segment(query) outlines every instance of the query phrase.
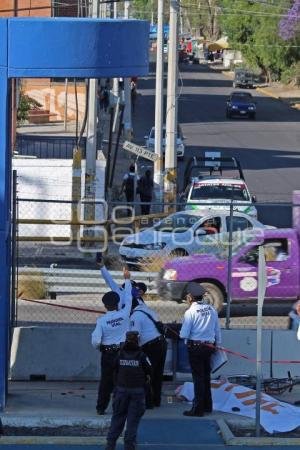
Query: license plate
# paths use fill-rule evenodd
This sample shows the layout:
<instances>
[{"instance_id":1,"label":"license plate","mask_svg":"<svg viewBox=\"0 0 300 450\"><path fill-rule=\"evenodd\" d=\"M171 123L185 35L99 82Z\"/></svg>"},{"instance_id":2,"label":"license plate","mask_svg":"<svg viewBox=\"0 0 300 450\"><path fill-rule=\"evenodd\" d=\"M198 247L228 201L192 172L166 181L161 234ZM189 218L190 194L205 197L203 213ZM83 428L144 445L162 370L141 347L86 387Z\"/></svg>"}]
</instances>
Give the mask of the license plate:
<instances>
[{"instance_id":1,"label":"license plate","mask_svg":"<svg viewBox=\"0 0 300 450\"><path fill-rule=\"evenodd\" d=\"M240 114L244 115L245 113L246 115L246 111L240 111Z\"/></svg>"}]
</instances>

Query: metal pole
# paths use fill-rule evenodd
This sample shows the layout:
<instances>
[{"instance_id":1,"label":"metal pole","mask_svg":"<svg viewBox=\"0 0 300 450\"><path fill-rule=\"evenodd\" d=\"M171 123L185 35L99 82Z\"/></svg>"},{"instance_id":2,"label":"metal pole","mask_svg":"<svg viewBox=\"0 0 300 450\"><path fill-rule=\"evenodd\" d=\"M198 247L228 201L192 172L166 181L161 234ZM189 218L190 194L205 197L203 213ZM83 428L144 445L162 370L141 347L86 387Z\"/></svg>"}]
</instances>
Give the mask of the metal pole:
<instances>
[{"instance_id":1,"label":"metal pole","mask_svg":"<svg viewBox=\"0 0 300 450\"><path fill-rule=\"evenodd\" d=\"M65 78L65 100L64 117L64 130L67 131L67 125L68 107L68 78Z\"/></svg>"},{"instance_id":2,"label":"metal pole","mask_svg":"<svg viewBox=\"0 0 300 450\"><path fill-rule=\"evenodd\" d=\"M92 79L89 81L88 112L87 134L86 149L86 157L85 180L85 189L84 198L89 201L84 203L84 218L91 221L95 221L95 212L96 184L96 171L97 149L97 119L98 87L98 79ZM99 17L99 5L98 0L93 0L92 7L92 17ZM85 232L94 235L94 227L85 228Z\"/></svg>"},{"instance_id":3,"label":"metal pole","mask_svg":"<svg viewBox=\"0 0 300 450\"><path fill-rule=\"evenodd\" d=\"M138 155L135 161L135 168L134 185L134 209L136 212L135 208L137 201L137 185L138 169L138 161L139 157Z\"/></svg>"},{"instance_id":4,"label":"metal pole","mask_svg":"<svg viewBox=\"0 0 300 450\"><path fill-rule=\"evenodd\" d=\"M132 126L132 114L131 95L131 91L130 78L125 78L124 81L124 99L125 103L124 118L124 127L125 139L129 140L130 142L132 139L132 135L133 131ZM129 12L130 2L125 0L124 5L124 17L125 19L129 19Z\"/></svg>"},{"instance_id":5,"label":"metal pole","mask_svg":"<svg viewBox=\"0 0 300 450\"><path fill-rule=\"evenodd\" d=\"M262 347L261 349L262 343L262 308L258 307L257 316L257 350L256 355L257 359L256 366L256 436L259 437L260 435L260 414L261 394L261 387L262 367L261 363Z\"/></svg>"},{"instance_id":6,"label":"metal pole","mask_svg":"<svg viewBox=\"0 0 300 450\"><path fill-rule=\"evenodd\" d=\"M77 147L73 149L72 179L72 199L71 214L71 218L72 222L77 222L81 218L78 215L78 206L81 199L81 176L82 170L81 172L82 153L81 148ZM71 225L71 235L72 241L76 241L79 237L80 225Z\"/></svg>"},{"instance_id":7,"label":"metal pole","mask_svg":"<svg viewBox=\"0 0 300 450\"><path fill-rule=\"evenodd\" d=\"M16 326L16 257L17 253L16 250L17 240L16 242L17 224L16 225L17 216L17 171L13 169L12 198L12 232L11 239L12 237L11 258L12 263L11 278L11 331L12 327Z\"/></svg>"},{"instance_id":8,"label":"metal pole","mask_svg":"<svg viewBox=\"0 0 300 450\"><path fill-rule=\"evenodd\" d=\"M119 126L116 144L115 149L114 157L113 161L111 177L110 178L109 187L112 188L113 184L115 170L117 158L118 150L121 136L123 119L124 109L124 105L120 105L120 113Z\"/></svg>"},{"instance_id":9,"label":"metal pole","mask_svg":"<svg viewBox=\"0 0 300 450\"><path fill-rule=\"evenodd\" d=\"M110 117L109 136L108 146L107 157L106 169L105 178L105 197L107 200L108 196L108 191L107 193L109 183L110 175L110 164L111 160L112 142L113 129L114 115L114 110L111 106L110 111Z\"/></svg>"},{"instance_id":10,"label":"metal pole","mask_svg":"<svg viewBox=\"0 0 300 450\"><path fill-rule=\"evenodd\" d=\"M179 8L177 0L171 0L170 7L170 20L168 66L167 106L166 117L166 144L165 167L165 178L164 182L165 198L165 202L168 204L176 202L177 186L177 153L176 149L177 133L177 109L178 103L177 99L178 85L178 10ZM168 212L173 212L176 208L169 206L168 208Z\"/></svg>"},{"instance_id":11,"label":"metal pole","mask_svg":"<svg viewBox=\"0 0 300 450\"><path fill-rule=\"evenodd\" d=\"M112 91L114 98L114 99L115 104L119 95L119 79L117 78L113 78L113 87ZM111 18L117 19L117 15L116 2L112 3L111 4Z\"/></svg>"},{"instance_id":12,"label":"metal pole","mask_svg":"<svg viewBox=\"0 0 300 450\"><path fill-rule=\"evenodd\" d=\"M262 244L259 248L258 275L258 293L257 316L257 340L256 363L256 436L259 437L260 435L260 426L261 404L261 392L262 370L262 364L261 362L262 358L262 312L266 288L267 284L266 269L266 265L264 253L264 247Z\"/></svg>"},{"instance_id":13,"label":"metal pole","mask_svg":"<svg viewBox=\"0 0 300 450\"><path fill-rule=\"evenodd\" d=\"M163 49L164 37L163 27L164 17L164 0L158 0L158 13L157 36L157 50L156 73L156 86L155 109L155 152L158 156L158 158L154 164L154 179L157 201L163 201L163 148L162 144L163 138L163 107L164 73L164 53Z\"/></svg>"},{"instance_id":14,"label":"metal pole","mask_svg":"<svg viewBox=\"0 0 300 450\"><path fill-rule=\"evenodd\" d=\"M228 253L228 261L227 268L228 266L227 281L227 297L226 318L226 329L230 329L230 311L232 299L232 251L233 229L233 201L231 201L230 208L230 219L229 232Z\"/></svg>"}]
</instances>

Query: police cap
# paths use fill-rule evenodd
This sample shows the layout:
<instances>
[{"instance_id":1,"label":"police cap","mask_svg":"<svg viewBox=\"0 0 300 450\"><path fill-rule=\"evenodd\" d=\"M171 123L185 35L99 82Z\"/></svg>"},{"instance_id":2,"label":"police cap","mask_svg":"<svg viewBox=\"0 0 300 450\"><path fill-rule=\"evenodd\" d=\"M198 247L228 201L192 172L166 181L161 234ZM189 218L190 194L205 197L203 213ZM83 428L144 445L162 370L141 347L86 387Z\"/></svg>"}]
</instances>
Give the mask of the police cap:
<instances>
[{"instance_id":1,"label":"police cap","mask_svg":"<svg viewBox=\"0 0 300 450\"><path fill-rule=\"evenodd\" d=\"M105 293L103 297L102 296L102 301L106 308L107 307L115 307L119 303L120 299L119 295L116 292L110 291L106 293Z\"/></svg>"},{"instance_id":2,"label":"police cap","mask_svg":"<svg viewBox=\"0 0 300 450\"><path fill-rule=\"evenodd\" d=\"M142 282L140 282L136 283L137 290L138 289L144 292L145 293L147 292L147 288L146 284Z\"/></svg>"},{"instance_id":3,"label":"police cap","mask_svg":"<svg viewBox=\"0 0 300 450\"><path fill-rule=\"evenodd\" d=\"M186 291L186 295L190 294L191 295L194 297L202 297L206 292L206 290L199 284L195 282L191 282L187 284Z\"/></svg>"}]
</instances>

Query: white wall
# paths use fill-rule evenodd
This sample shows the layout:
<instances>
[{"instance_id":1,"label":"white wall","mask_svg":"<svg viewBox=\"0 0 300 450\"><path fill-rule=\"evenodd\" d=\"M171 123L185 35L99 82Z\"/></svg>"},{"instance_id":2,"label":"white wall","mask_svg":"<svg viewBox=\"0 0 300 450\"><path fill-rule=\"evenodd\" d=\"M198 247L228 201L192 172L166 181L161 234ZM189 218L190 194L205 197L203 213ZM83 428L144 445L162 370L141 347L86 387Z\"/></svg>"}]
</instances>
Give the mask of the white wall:
<instances>
[{"instance_id":1,"label":"white wall","mask_svg":"<svg viewBox=\"0 0 300 450\"><path fill-rule=\"evenodd\" d=\"M11 350L10 369L10 378L13 380L30 380L31 376L39 375L44 377L48 380L82 380L95 381L99 379L100 375L100 352L92 347L91 342L91 336L94 326L87 327L18 327L13 329L13 337ZM168 349L165 367L165 375L172 375L172 343L168 339Z\"/></svg>"},{"instance_id":2,"label":"white wall","mask_svg":"<svg viewBox=\"0 0 300 450\"><path fill-rule=\"evenodd\" d=\"M13 169L17 170L18 180L18 198L22 199L71 200L72 196L72 160L68 159L43 159L13 158ZM71 220L71 204L31 202L19 202L19 218L28 219ZM19 230L19 236L42 236L49 237L53 236L70 237L70 226L66 225L31 225L20 225ZM105 160L98 160L96 163L96 195L97 199L104 199ZM82 162L82 174L81 178L82 182L81 192L83 198L84 190L85 168L85 159ZM96 219L103 219L103 207L96 207ZM83 217L83 212L81 209L81 220Z\"/></svg>"}]
</instances>

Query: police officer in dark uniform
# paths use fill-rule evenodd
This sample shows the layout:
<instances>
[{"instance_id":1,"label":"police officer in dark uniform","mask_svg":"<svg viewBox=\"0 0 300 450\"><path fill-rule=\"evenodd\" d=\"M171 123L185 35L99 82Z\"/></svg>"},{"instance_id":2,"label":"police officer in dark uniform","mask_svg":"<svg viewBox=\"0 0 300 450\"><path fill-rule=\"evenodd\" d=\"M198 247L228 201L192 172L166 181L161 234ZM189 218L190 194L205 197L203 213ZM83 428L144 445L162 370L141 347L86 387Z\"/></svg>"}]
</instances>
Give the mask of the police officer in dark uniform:
<instances>
[{"instance_id":1,"label":"police officer in dark uniform","mask_svg":"<svg viewBox=\"0 0 300 450\"><path fill-rule=\"evenodd\" d=\"M96 410L99 415L104 414L109 402L114 386L113 381L114 363L116 356L121 348L121 344L125 342L126 333L129 329L130 323L130 314L132 306L132 301L130 277L130 273L124 269L125 286L123 295L125 306L119 310L120 296L115 292L110 291L103 296L102 300L107 310L105 315L97 319L96 327L92 334L92 345L101 351L101 380L99 386Z\"/></svg>"},{"instance_id":2,"label":"police officer in dark uniform","mask_svg":"<svg viewBox=\"0 0 300 450\"><path fill-rule=\"evenodd\" d=\"M204 302L203 297L205 293L205 289L198 283L192 282L188 284L186 291L186 300L190 306L185 313L180 335L181 338L187 340L189 360L192 372L194 387L194 399L192 409L183 413L187 416L202 416L206 413L212 412L212 402L210 381L210 372L211 374L210 362L211 356L214 351L213 345L219 345L221 342L221 334L217 311L211 305Z\"/></svg>"},{"instance_id":3,"label":"police officer in dark uniform","mask_svg":"<svg viewBox=\"0 0 300 450\"><path fill-rule=\"evenodd\" d=\"M159 407L161 403L161 397L163 374L167 350L167 343L165 338L159 330L158 327L158 318L156 312L147 306L140 298L142 293L145 292L146 286L141 286L141 283L137 283L137 287L139 290L140 297L133 302L133 310L131 315L130 328L131 331L137 331L139 334L139 342L143 351L147 356L151 362L152 370L151 386L146 390L146 408L149 409L154 407Z\"/></svg>"},{"instance_id":4,"label":"police officer in dark uniform","mask_svg":"<svg viewBox=\"0 0 300 450\"><path fill-rule=\"evenodd\" d=\"M137 429L140 421L145 411L145 387L147 380L151 374L151 366L149 360L138 345L138 333L134 332L127 332L126 337L126 341L124 345L115 361L115 387L113 403L113 414L110 427L107 438L107 443L106 450L115 450L117 440L121 434L127 421L126 431L124 437L124 450L136 450L136 443Z\"/></svg>"}]
</instances>

